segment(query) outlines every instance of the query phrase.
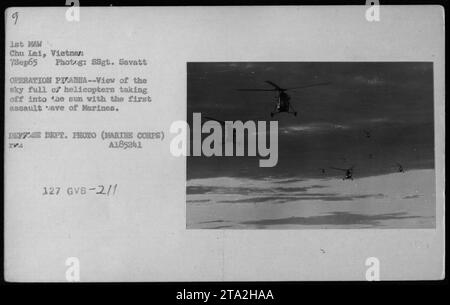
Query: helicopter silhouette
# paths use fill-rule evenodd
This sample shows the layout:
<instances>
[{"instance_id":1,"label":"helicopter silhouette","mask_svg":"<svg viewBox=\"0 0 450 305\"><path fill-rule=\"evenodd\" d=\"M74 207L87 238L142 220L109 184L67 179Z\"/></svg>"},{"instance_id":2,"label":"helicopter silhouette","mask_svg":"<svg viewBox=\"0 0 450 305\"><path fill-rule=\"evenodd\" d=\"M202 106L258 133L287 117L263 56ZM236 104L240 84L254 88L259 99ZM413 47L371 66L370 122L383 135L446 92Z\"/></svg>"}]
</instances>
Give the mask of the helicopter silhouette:
<instances>
[{"instance_id":1,"label":"helicopter silhouette","mask_svg":"<svg viewBox=\"0 0 450 305\"><path fill-rule=\"evenodd\" d=\"M366 138L370 138L371 136L371 132L368 130L363 130L364 134Z\"/></svg>"},{"instance_id":2,"label":"helicopter silhouette","mask_svg":"<svg viewBox=\"0 0 450 305\"><path fill-rule=\"evenodd\" d=\"M345 173L345 175L342 180L353 180L353 172L354 166L352 166L352 167L344 169L345 168L329 167L336 170L344 171Z\"/></svg>"},{"instance_id":3,"label":"helicopter silhouette","mask_svg":"<svg viewBox=\"0 0 450 305\"><path fill-rule=\"evenodd\" d=\"M398 167L398 172L402 172L403 173L405 171L403 167L400 163L396 162L398 163L396 163Z\"/></svg>"},{"instance_id":4,"label":"helicopter silhouette","mask_svg":"<svg viewBox=\"0 0 450 305\"><path fill-rule=\"evenodd\" d=\"M316 86L329 84L329 82L323 83L319 83L307 85L296 87L287 88L283 88L271 81L264 81L273 87L272 89L236 89L239 91L268 91L277 92L275 97L276 101L276 105L275 109L271 113L271 118L276 114L284 112L294 114L294 116L297 116L297 111L293 107L290 102L291 98L286 92L286 91Z\"/></svg>"},{"instance_id":5,"label":"helicopter silhouette","mask_svg":"<svg viewBox=\"0 0 450 305\"><path fill-rule=\"evenodd\" d=\"M324 173L326 172L324 168L319 168L322 174L326 174Z\"/></svg>"}]
</instances>

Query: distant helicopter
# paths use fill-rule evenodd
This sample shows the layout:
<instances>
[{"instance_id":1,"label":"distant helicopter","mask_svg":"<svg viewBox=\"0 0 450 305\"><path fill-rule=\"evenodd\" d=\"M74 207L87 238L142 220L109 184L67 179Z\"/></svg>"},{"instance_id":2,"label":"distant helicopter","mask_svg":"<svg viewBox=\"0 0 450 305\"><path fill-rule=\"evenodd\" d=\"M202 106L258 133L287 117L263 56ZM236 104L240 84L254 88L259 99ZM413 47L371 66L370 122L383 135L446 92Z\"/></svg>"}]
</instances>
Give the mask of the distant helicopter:
<instances>
[{"instance_id":1,"label":"distant helicopter","mask_svg":"<svg viewBox=\"0 0 450 305\"><path fill-rule=\"evenodd\" d=\"M291 97L285 91L304 88L316 86L329 84L329 82L323 83L318 83L314 84L288 88L282 88L273 82L271 81L264 81L273 87L273 89L238 89L238 91L271 91L276 92L275 98L277 103L275 108L271 114L272 118L275 114L285 112L294 114L294 116L297 116L297 112L292 106L290 102Z\"/></svg>"},{"instance_id":2,"label":"distant helicopter","mask_svg":"<svg viewBox=\"0 0 450 305\"><path fill-rule=\"evenodd\" d=\"M345 172L345 176L344 176L343 180L348 180L346 179L353 180L353 172L354 166L351 167L346 169L341 168L331 167L333 169L343 171Z\"/></svg>"},{"instance_id":3,"label":"distant helicopter","mask_svg":"<svg viewBox=\"0 0 450 305\"><path fill-rule=\"evenodd\" d=\"M397 163L398 168L398 172L402 172L403 174L404 170L404 169L402 165L397 162L396 165Z\"/></svg>"},{"instance_id":4,"label":"distant helicopter","mask_svg":"<svg viewBox=\"0 0 450 305\"><path fill-rule=\"evenodd\" d=\"M371 136L371 132L368 130L363 130L364 134L366 138L370 138Z\"/></svg>"}]
</instances>

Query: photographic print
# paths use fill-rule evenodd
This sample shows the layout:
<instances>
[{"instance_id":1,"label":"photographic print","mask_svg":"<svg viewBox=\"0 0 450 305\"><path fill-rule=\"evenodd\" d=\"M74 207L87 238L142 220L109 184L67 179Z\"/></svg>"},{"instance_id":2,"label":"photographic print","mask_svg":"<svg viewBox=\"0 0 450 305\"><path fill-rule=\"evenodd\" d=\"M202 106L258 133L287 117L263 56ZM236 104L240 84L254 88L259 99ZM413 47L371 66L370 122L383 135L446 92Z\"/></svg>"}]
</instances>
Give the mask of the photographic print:
<instances>
[{"instance_id":1,"label":"photographic print","mask_svg":"<svg viewBox=\"0 0 450 305\"><path fill-rule=\"evenodd\" d=\"M187 158L186 225L188 229L290 229L435 228L434 122L433 117L433 62L189 62L187 66L187 123L191 126L189 135L190 151Z\"/></svg>"},{"instance_id":2,"label":"photographic print","mask_svg":"<svg viewBox=\"0 0 450 305\"><path fill-rule=\"evenodd\" d=\"M83 6L36 7L6 6L5 25L4 280L11 283L112 282L161 283L214 283L214 289L195 289L189 284L167 294L168 299L184 302L246 301L268 300L269 283L283 282L444 280L445 276L445 10L439 5L387 5L362 2L358 5L238 5L93 7ZM242 284L232 288L231 282L256 282L247 299ZM284 303L281 292L272 291L277 303Z\"/></svg>"}]
</instances>

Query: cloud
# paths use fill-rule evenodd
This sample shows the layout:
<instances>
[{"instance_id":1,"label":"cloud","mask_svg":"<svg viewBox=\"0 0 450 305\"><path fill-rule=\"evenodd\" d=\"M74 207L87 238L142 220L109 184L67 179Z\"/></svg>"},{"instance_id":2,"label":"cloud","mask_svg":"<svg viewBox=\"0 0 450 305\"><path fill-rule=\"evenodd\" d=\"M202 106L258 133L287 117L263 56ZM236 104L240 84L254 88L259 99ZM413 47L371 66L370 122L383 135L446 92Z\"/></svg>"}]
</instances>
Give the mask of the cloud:
<instances>
[{"instance_id":1,"label":"cloud","mask_svg":"<svg viewBox=\"0 0 450 305\"><path fill-rule=\"evenodd\" d=\"M223 226L219 226L208 228L209 229L221 229L234 227L230 225L225 225Z\"/></svg>"},{"instance_id":2,"label":"cloud","mask_svg":"<svg viewBox=\"0 0 450 305\"><path fill-rule=\"evenodd\" d=\"M386 117L380 117L376 118L373 118L365 120L364 121L364 122L375 123L384 123L390 121L390 119Z\"/></svg>"},{"instance_id":3,"label":"cloud","mask_svg":"<svg viewBox=\"0 0 450 305\"><path fill-rule=\"evenodd\" d=\"M418 198L421 196L419 195L407 195L409 196L404 196L403 199L413 199Z\"/></svg>"},{"instance_id":4,"label":"cloud","mask_svg":"<svg viewBox=\"0 0 450 305\"><path fill-rule=\"evenodd\" d=\"M217 202L219 203L261 203L266 202L279 203L283 203L290 199L289 197L272 196L269 196L265 197L256 197L240 199L230 200L221 200ZM290 197L294 199L296 197Z\"/></svg>"},{"instance_id":5,"label":"cloud","mask_svg":"<svg viewBox=\"0 0 450 305\"><path fill-rule=\"evenodd\" d=\"M189 199L185 201L188 203L200 203L209 202L212 200L208 199L203 199L195 200Z\"/></svg>"},{"instance_id":6,"label":"cloud","mask_svg":"<svg viewBox=\"0 0 450 305\"><path fill-rule=\"evenodd\" d=\"M379 77L377 76L368 76L358 75L352 78L355 83L362 84L364 84L374 86L384 85L386 82Z\"/></svg>"},{"instance_id":7,"label":"cloud","mask_svg":"<svg viewBox=\"0 0 450 305\"><path fill-rule=\"evenodd\" d=\"M319 123L313 123L298 125L280 127L279 130L280 133L288 134L309 133L313 133L330 131L335 130L343 130L350 129L350 127L346 125L342 124L338 124L318 122Z\"/></svg>"},{"instance_id":8,"label":"cloud","mask_svg":"<svg viewBox=\"0 0 450 305\"><path fill-rule=\"evenodd\" d=\"M318 190L327 190L333 185L331 181L315 179L305 182L300 179L293 179L289 180L283 179L247 179L229 178L221 177L223 178L201 179L188 181L186 191L188 202L204 202L200 200L207 198L212 203L228 203L232 204L243 203L269 203L278 204L303 201L342 202L348 202L365 199L383 199L387 195L380 193L361 193L356 190L348 190L351 192L339 193L333 190L318 192ZM285 184L280 186L281 182ZM319 180L322 184L318 184ZM288 183L285 181L292 181Z\"/></svg>"},{"instance_id":9,"label":"cloud","mask_svg":"<svg viewBox=\"0 0 450 305\"><path fill-rule=\"evenodd\" d=\"M188 205L190 227L207 228L222 225L229 225L235 228L262 228L279 224L294 225L322 225L328 227L342 227L355 225L359 227L388 227L392 228L409 227L431 227L435 226L434 197L434 180L435 174L433 170L414 170L403 173L396 173L360 178L351 181L339 179L327 179L315 178L306 180L294 178L235 178L229 177L194 179L187 182L191 194L187 194L188 201L210 199L206 204Z\"/></svg>"},{"instance_id":10,"label":"cloud","mask_svg":"<svg viewBox=\"0 0 450 305\"><path fill-rule=\"evenodd\" d=\"M252 225L324 225L361 225L361 224L374 226L379 225L380 221L387 220L410 219L415 218L419 218L419 216L414 216L408 215L404 212L369 215L360 214L348 212L334 212L330 214L307 217L295 217L272 219L264 219L241 222L241 224Z\"/></svg>"},{"instance_id":11,"label":"cloud","mask_svg":"<svg viewBox=\"0 0 450 305\"><path fill-rule=\"evenodd\" d=\"M333 193L325 193L321 194L314 193L308 194L291 196L287 196L282 194L275 196L263 196L256 197L236 199L230 200L220 200L216 202L221 203L260 203L271 202L274 204L293 202L304 200L311 201L311 200L335 202L348 201L354 201L358 199L365 199L369 198L380 199L385 197L385 195L381 194L348 195L341 195Z\"/></svg>"},{"instance_id":12,"label":"cloud","mask_svg":"<svg viewBox=\"0 0 450 305\"><path fill-rule=\"evenodd\" d=\"M294 178L292 179L286 179L282 180L274 181L274 183L283 184L288 184L298 182L305 181L305 179L302 179Z\"/></svg>"},{"instance_id":13,"label":"cloud","mask_svg":"<svg viewBox=\"0 0 450 305\"><path fill-rule=\"evenodd\" d=\"M199 222L200 224L215 223L220 222L218 223L227 222L226 220L213 220L211 221L205 221Z\"/></svg>"},{"instance_id":14,"label":"cloud","mask_svg":"<svg viewBox=\"0 0 450 305\"><path fill-rule=\"evenodd\" d=\"M326 186L316 185L297 187L271 187L267 188L261 187L239 187L217 186L203 186L198 185L194 186L186 186L186 194L190 195L211 194L235 194L246 195L254 193L256 194L267 193L275 193L298 192L306 192L309 190L320 188L326 188Z\"/></svg>"}]
</instances>

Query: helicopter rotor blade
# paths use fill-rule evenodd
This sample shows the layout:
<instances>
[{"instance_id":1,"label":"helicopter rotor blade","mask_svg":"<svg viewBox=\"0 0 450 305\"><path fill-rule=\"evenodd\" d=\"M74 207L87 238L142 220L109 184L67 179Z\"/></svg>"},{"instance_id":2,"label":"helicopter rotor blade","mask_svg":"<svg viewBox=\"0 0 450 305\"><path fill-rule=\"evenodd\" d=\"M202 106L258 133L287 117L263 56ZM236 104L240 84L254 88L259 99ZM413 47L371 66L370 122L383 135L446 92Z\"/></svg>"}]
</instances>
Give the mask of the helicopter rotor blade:
<instances>
[{"instance_id":1,"label":"helicopter rotor blade","mask_svg":"<svg viewBox=\"0 0 450 305\"><path fill-rule=\"evenodd\" d=\"M273 89L237 89L237 91L277 91L279 90Z\"/></svg>"},{"instance_id":2,"label":"helicopter rotor blade","mask_svg":"<svg viewBox=\"0 0 450 305\"><path fill-rule=\"evenodd\" d=\"M331 83L329 82L325 82L323 83L319 83L307 85L296 87L292 87L284 89L286 90L292 90L306 88L317 86L327 85Z\"/></svg>"},{"instance_id":3,"label":"helicopter rotor blade","mask_svg":"<svg viewBox=\"0 0 450 305\"><path fill-rule=\"evenodd\" d=\"M334 167L329 167L332 169L343 171L347 171L347 169L338 168Z\"/></svg>"},{"instance_id":4,"label":"helicopter rotor blade","mask_svg":"<svg viewBox=\"0 0 450 305\"><path fill-rule=\"evenodd\" d=\"M280 87L276 84L271 81L270 81L266 80L268 81L264 81L269 84L275 88L280 91L285 91L286 89Z\"/></svg>"}]
</instances>

